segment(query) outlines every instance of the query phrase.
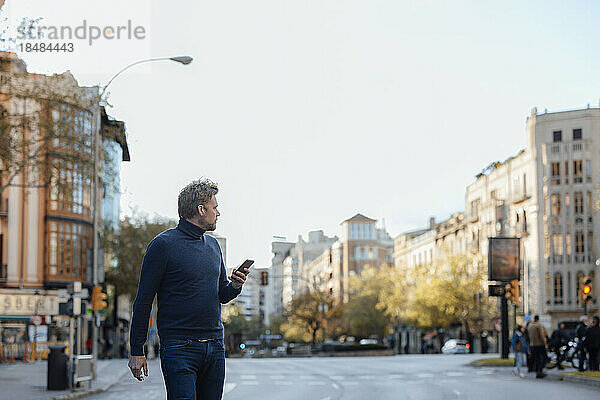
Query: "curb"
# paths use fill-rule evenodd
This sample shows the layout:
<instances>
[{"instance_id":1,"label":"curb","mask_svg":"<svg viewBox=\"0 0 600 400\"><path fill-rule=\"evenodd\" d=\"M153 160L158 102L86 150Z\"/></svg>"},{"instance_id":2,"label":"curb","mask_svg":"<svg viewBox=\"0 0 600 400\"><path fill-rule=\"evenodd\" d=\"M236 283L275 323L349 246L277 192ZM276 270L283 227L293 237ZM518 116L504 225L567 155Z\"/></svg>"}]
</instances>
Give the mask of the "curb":
<instances>
[{"instance_id":1,"label":"curb","mask_svg":"<svg viewBox=\"0 0 600 400\"><path fill-rule=\"evenodd\" d=\"M113 381L107 384L102 387L78 391L74 391L69 394L52 397L50 400L65 400L78 399L83 398L88 396L106 391L116 383L124 376L129 372L126 369L123 373L115 377Z\"/></svg>"},{"instance_id":2,"label":"curb","mask_svg":"<svg viewBox=\"0 0 600 400\"><path fill-rule=\"evenodd\" d=\"M600 387L600 379L596 378L588 377L573 375L562 374L562 380L573 383L584 384L597 387Z\"/></svg>"},{"instance_id":3,"label":"curb","mask_svg":"<svg viewBox=\"0 0 600 400\"><path fill-rule=\"evenodd\" d=\"M505 368L509 368L513 367L513 365L509 365L494 363L482 362L478 362L474 361L468 364L471 366L476 367L492 367Z\"/></svg>"}]
</instances>

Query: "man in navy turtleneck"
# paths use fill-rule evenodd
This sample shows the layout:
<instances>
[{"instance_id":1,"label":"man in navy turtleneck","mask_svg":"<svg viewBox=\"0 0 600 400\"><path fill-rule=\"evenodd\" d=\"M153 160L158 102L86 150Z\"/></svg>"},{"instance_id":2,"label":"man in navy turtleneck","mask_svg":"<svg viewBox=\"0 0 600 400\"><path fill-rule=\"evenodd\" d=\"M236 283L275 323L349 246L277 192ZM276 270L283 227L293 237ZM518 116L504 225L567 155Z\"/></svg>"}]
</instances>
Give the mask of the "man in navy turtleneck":
<instances>
[{"instance_id":1,"label":"man in navy turtleneck","mask_svg":"<svg viewBox=\"0 0 600 400\"><path fill-rule=\"evenodd\" d=\"M176 228L165 231L154 238L148 246L143 260L137 295L134 303L130 335L131 356L128 364L133 376L139 380L148 375L148 368L143 349L146 340L150 313L155 294L158 300L158 312L157 321L160 344L161 367L169 400L182 399L221 399L225 373L225 363L221 303L227 303L239 294L249 271L235 271L228 280L219 244L216 239L204 233L215 230L218 215L216 196L218 189L216 185L208 180L198 180L187 185L180 193L178 199L179 224Z\"/></svg>"}]
</instances>

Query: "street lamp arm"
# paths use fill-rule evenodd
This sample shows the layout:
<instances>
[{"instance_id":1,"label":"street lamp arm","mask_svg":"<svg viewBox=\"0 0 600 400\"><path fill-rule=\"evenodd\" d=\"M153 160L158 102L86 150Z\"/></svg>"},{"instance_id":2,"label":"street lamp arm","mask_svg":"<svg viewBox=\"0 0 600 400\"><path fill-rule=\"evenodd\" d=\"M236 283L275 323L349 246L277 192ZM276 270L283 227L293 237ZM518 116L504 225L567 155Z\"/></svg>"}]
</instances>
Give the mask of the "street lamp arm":
<instances>
[{"instance_id":1,"label":"street lamp arm","mask_svg":"<svg viewBox=\"0 0 600 400\"><path fill-rule=\"evenodd\" d=\"M167 60L178 62L184 65L186 65L192 62L192 57L186 56L180 56L176 57L163 57L146 59L137 61L128 65L115 74L102 89L100 96L101 101L106 90L111 83L116 78L126 70L136 65L143 63L158 61L169 61Z\"/></svg>"}]
</instances>

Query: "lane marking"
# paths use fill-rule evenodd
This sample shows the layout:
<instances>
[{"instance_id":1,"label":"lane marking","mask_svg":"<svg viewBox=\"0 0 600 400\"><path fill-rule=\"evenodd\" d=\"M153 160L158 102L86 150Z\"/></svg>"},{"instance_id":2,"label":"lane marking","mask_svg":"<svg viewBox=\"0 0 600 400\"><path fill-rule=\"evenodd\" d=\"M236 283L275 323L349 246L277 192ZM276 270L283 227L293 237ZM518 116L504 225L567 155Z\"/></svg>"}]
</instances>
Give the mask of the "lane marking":
<instances>
[{"instance_id":1,"label":"lane marking","mask_svg":"<svg viewBox=\"0 0 600 400\"><path fill-rule=\"evenodd\" d=\"M346 378L343 376L330 376L330 379L335 380L342 380Z\"/></svg>"},{"instance_id":2,"label":"lane marking","mask_svg":"<svg viewBox=\"0 0 600 400\"><path fill-rule=\"evenodd\" d=\"M320 400L331 400L331 398L332 397L328 396L326 397L325 397L322 399Z\"/></svg>"},{"instance_id":3,"label":"lane marking","mask_svg":"<svg viewBox=\"0 0 600 400\"><path fill-rule=\"evenodd\" d=\"M475 372L477 373L475 374L480 375L487 375L494 374L495 372L495 370L480 370Z\"/></svg>"},{"instance_id":4,"label":"lane marking","mask_svg":"<svg viewBox=\"0 0 600 400\"><path fill-rule=\"evenodd\" d=\"M456 396L461 396L461 393L456 389L454 389L453 392Z\"/></svg>"},{"instance_id":5,"label":"lane marking","mask_svg":"<svg viewBox=\"0 0 600 400\"><path fill-rule=\"evenodd\" d=\"M246 385L258 385L258 382L256 381L243 381L245 382L241 382L241 384Z\"/></svg>"},{"instance_id":6,"label":"lane marking","mask_svg":"<svg viewBox=\"0 0 600 400\"><path fill-rule=\"evenodd\" d=\"M241 375L240 378L243 379L255 379L257 378L256 375Z\"/></svg>"},{"instance_id":7,"label":"lane marking","mask_svg":"<svg viewBox=\"0 0 600 400\"><path fill-rule=\"evenodd\" d=\"M237 385L236 383L232 383L226 382L224 386L224 394L226 394L234 389Z\"/></svg>"},{"instance_id":8,"label":"lane marking","mask_svg":"<svg viewBox=\"0 0 600 400\"><path fill-rule=\"evenodd\" d=\"M292 385L292 382L286 381L274 381L275 385L282 385L287 386Z\"/></svg>"},{"instance_id":9,"label":"lane marking","mask_svg":"<svg viewBox=\"0 0 600 400\"><path fill-rule=\"evenodd\" d=\"M334 389L339 390L340 386L335 383L332 384L332 385Z\"/></svg>"},{"instance_id":10,"label":"lane marking","mask_svg":"<svg viewBox=\"0 0 600 400\"><path fill-rule=\"evenodd\" d=\"M446 373L447 376L456 377L462 376L465 374L462 372L453 372L451 371Z\"/></svg>"},{"instance_id":11,"label":"lane marking","mask_svg":"<svg viewBox=\"0 0 600 400\"><path fill-rule=\"evenodd\" d=\"M429 378L434 377L434 374L428 373L421 373L417 374L417 377L422 378Z\"/></svg>"}]
</instances>

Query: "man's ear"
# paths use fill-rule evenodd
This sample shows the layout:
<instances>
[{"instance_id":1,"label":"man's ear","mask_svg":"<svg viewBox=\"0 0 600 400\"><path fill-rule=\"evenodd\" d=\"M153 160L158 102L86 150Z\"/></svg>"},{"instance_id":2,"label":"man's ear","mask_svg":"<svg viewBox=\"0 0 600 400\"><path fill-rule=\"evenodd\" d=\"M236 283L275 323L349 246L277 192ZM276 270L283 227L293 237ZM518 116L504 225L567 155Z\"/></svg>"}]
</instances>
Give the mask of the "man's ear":
<instances>
[{"instance_id":1,"label":"man's ear","mask_svg":"<svg viewBox=\"0 0 600 400\"><path fill-rule=\"evenodd\" d=\"M204 216L205 212L206 212L203 206L204 205L198 205L198 211L200 215L200 216Z\"/></svg>"}]
</instances>

